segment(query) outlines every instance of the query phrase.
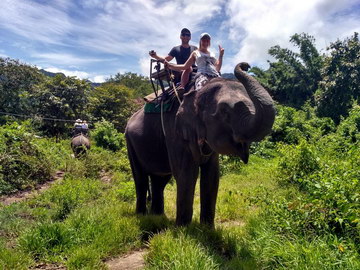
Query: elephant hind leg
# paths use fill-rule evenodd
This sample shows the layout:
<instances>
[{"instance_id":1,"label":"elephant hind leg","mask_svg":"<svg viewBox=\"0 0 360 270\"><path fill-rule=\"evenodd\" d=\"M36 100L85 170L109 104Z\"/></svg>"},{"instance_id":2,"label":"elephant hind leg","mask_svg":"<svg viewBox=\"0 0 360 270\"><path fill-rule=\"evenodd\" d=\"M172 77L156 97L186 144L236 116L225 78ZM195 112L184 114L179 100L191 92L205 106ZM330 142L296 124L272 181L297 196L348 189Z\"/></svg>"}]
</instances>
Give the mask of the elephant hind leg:
<instances>
[{"instance_id":1,"label":"elephant hind leg","mask_svg":"<svg viewBox=\"0 0 360 270\"><path fill-rule=\"evenodd\" d=\"M132 149L131 145L128 145L128 153L131 167L134 180L135 184L136 194L136 213L141 214L145 214L147 213L146 200L147 193L149 189L149 177L147 173L145 173L140 163L137 159L135 153Z\"/></svg>"},{"instance_id":2,"label":"elephant hind leg","mask_svg":"<svg viewBox=\"0 0 360 270\"><path fill-rule=\"evenodd\" d=\"M151 175L151 188L152 194L151 213L154 214L159 215L164 214L164 188L171 178L171 175L161 176Z\"/></svg>"},{"instance_id":3,"label":"elephant hind leg","mask_svg":"<svg viewBox=\"0 0 360 270\"><path fill-rule=\"evenodd\" d=\"M136 213L141 214L146 214L147 212L146 202L147 202L146 198L149 187L149 180L148 175L147 175L142 172L136 171L138 172L133 173L135 183L136 195L137 199L136 200Z\"/></svg>"}]
</instances>

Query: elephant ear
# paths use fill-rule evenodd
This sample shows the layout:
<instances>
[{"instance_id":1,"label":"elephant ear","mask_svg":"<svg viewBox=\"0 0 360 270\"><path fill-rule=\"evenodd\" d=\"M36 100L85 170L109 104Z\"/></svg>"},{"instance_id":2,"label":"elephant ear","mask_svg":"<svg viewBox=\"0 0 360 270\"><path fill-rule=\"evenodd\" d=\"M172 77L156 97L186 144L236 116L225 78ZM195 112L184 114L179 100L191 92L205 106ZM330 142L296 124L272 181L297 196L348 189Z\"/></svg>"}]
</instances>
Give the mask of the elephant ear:
<instances>
[{"instance_id":1,"label":"elephant ear","mask_svg":"<svg viewBox=\"0 0 360 270\"><path fill-rule=\"evenodd\" d=\"M196 105L196 101L197 91L194 90L184 95L183 101L180 106L176 115L175 124L175 128L178 135L185 140L193 143L197 144L205 139L206 135L206 131L205 127L198 114L198 109Z\"/></svg>"}]
</instances>

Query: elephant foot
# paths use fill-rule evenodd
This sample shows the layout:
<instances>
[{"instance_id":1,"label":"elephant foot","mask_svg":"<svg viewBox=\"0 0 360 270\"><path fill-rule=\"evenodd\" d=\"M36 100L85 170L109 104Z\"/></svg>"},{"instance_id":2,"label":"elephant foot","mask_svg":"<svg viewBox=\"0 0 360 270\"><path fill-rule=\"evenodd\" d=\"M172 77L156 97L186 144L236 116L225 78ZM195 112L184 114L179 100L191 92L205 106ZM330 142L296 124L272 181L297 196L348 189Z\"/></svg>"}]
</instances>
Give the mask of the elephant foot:
<instances>
[{"instance_id":1,"label":"elephant foot","mask_svg":"<svg viewBox=\"0 0 360 270\"><path fill-rule=\"evenodd\" d=\"M164 215L164 210L162 209L151 209L150 214L157 215Z\"/></svg>"},{"instance_id":2,"label":"elephant foot","mask_svg":"<svg viewBox=\"0 0 360 270\"><path fill-rule=\"evenodd\" d=\"M176 226L186 226L190 224L192 220L191 218L176 218Z\"/></svg>"},{"instance_id":3,"label":"elephant foot","mask_svg":"<svg viewBox=\"0 0 360 270\"><path fill-rule=\"evenodd\" d=\"M136 209L136 214L140 214L145 215L147 214L147 209L145 204L145 208L144 206L137 206Z\"/></svg>"},{"instance_id":4,"label":"elephant foot","mask_svg":"<svg viewBox=\"0 0 360 270\"><path fill-rule=\"evenodd\" d=\"M206 226L212 229L215 229L215 224L213 220L212 221L204 219L200 219L200 222L201 224Z\"/></svg>"}]
</instances>

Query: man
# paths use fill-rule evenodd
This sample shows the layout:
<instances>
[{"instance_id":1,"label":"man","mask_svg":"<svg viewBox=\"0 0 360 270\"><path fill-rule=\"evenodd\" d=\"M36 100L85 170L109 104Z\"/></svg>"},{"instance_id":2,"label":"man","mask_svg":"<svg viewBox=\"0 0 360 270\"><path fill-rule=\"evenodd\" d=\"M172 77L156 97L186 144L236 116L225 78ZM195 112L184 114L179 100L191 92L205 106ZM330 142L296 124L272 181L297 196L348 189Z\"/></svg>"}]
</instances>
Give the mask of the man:
<instances>
[{"instance_id":1,"label":"man","mask_svg":"<svg viewBox=\"0 0 360 270\"><path fill-rule=\"evenodd\" d=\"M181 31L180 37L181 41L181 45L173 47L172 49L166 57L162 57L157 55L155 51L151 51L150 50L149 55L155 59L162 61L167 60L165 61L170 61L175 57L177 64L184 64L187 60L191 54L191 53L197 49L197 47L192 45L189 45L189 41L191 40L191 32L187 28L183 28ZM180 89L185 87L189 80L189 76L192 71L192 67L190 67L182 72L181 78ZM175 82L177 82L180 80L176 77Z\"/></svg>"},{"instance_id":2,"label":"man","mask_svg":"<svg viewBox=\"0 0 360 270\"><path fill-rule=\"evenodd\" d=\"M73 131L73 135L75 136L81 133L82 127L82 121L81 119L77 119L75 122Z\"/></svg>"}]
</instances>

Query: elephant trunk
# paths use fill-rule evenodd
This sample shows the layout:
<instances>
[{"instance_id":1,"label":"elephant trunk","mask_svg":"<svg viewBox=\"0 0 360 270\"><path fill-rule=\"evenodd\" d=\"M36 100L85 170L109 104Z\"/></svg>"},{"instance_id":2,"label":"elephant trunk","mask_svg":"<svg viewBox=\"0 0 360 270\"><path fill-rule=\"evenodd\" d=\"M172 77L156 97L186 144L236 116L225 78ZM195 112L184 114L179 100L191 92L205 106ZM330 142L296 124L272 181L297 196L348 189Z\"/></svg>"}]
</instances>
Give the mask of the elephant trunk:
<instances>
[{"instance_id":1,"label":"elephant trunk","mask_svg":"<svg viewBox=\"0 0 360 270\"><path fill-rule=\"evenodd\" d=\"M234 68L234 73L236 77L244 86L250 98L253 103L255 109L255 113L248 119L246 127L241 133L246 134L246 138L243 140L259 141L263 139L263 138L270 133L275 119L275 110L271 96L267 92L256 79L246 73L246 72L250 66L246 63L240 63Z\"/></svg>"}]
</instances>

